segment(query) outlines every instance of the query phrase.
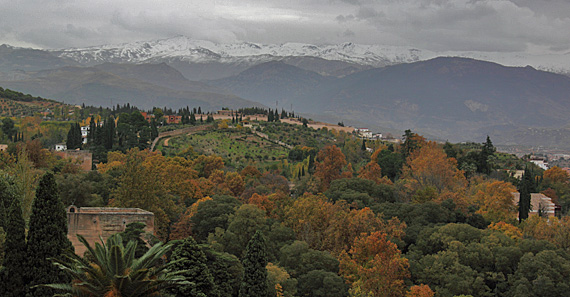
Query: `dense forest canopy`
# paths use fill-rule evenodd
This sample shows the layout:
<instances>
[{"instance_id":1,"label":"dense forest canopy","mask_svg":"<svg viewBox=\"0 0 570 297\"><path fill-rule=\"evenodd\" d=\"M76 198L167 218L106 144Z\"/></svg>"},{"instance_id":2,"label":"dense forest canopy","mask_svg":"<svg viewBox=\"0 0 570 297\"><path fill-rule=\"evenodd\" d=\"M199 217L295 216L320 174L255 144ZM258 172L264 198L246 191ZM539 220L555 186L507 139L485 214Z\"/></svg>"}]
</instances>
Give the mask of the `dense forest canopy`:
<instances>
[{"instance_id":1,"label":"dense forest canopy","mask_svg":"<svg viewBox=\"0 0 570 297\"><path fill-rule=\"evenodd\" d=\"M118 106L111 109L82 108L75 121L31 117L2 119L1 138L9 147L0 152L0 295L7 296L13 292L50 296L55 292L81 296L127 296L142 286L147 297L159 292L163 296L548 296L566 296L570 285L570 220L567 214L570 204L569 174L557 166L545 171L526 161L497 151L489 137L480 143L458 144L432 142L407 129L400 141L366 140L353 133L324 128L316 130L307 126L308 120L298 117L298 126L280 121L295 114L255 108L232 112L224 119L195 107L175 111L160 107L144 112L132 106ZM74 254L62 232L66 232L64 206L137 207L155 213L155 234L144 235L144 225L128 225L125 231L102 244L88 248L86 256ZM93 169L85 171L77 161L63 158L49 148L58 141L93 154ZM554 217L545 211L524 207L526 194L544 193L559 209ZM36 273L15 274L15 263L24 257L31 260L19 265L34 265ZM54 235L47 238L41 222L51 222ZM264 115L269 121L254 121L253 114ZM514 177L515 170L525 171L521 180ZM515 203L513 193L519 191L521 204ZM169 121L168 116L181 116L179 123ZM105 275L96 272L111 269Z\"/></svg>"}]
</instances>

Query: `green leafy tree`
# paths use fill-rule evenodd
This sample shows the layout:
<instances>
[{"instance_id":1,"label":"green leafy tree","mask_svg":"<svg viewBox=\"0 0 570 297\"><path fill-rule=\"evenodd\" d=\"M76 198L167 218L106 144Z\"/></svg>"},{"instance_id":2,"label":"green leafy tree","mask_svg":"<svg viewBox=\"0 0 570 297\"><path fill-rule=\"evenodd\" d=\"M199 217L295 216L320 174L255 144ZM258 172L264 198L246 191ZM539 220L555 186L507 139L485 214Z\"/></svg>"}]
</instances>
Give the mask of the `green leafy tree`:
<instances>
[{"instance_id":1,"label":"green leafy tree","mask_svg":"<svg viewBox=\"0 0 570 297\"><path fill-rule=\"evenodd\" d=\"M15 124L13 120L9 118L4 118L2 121L2 125L1 129L5 137L10 140L13 140L17 132L17 129L15 128Z\"/></svg>"},{"instance_id":2,"label":"green leafy tree","mask_svg":"<svg viewBox=\"0 0 570 297\"><path fill-rule=\"evenodd\" d=\"M246 246L257 230L261 229L265 224L265 212L256 206L251 204L244 204L237 209L235 213L230 218L228 227L226 231L222 236L220 241L224 246L224 251L239 257L243 256Z\"/></svg>"},{"instance_id":3,"label":"green leafy tree","mask_svg":"<svg viewBox=\"0 0 570 297\"><path fill-rule=\"evenodd\" d=\"M235 208L241 204L237 199L231 196L221 195L212 196L213 199L200 203L197 208L197 213L191 218L191 222L193 225L192 232L198 242L202 242L206 240L209 234L214 232L216 228L227 229L229 216L235 213Z\"/></svg>"},{"instance_id":4,"label":"green leafy tree","mask_svg":"<svg viewBox=\"0 0 570 297\"><path fill-rule=\"evenodd\" d=\"M25 291L25 280L24 269L22 269L22 265L26 260L25 222L22 216L22 210L18 199L13 199L13 202L9 210L8 223L6 227L6 241L4 245L5 253L3 261L3 268L0 272L0 295L8 297L17 297L22 296Z\"/></svg>"},{"instance_id":5,"label":"green leafy tree","mask_svg":"<svg viewBox=\"0 0 570 297\"><path fill-rule=\"evenodd\" d=\"M54 175L48 172L41 178L32 207L27 238L27 266L29 290L29 294L34 297L49 296L53 296L53 290L46 287L34 287L38 285L53 283L67 282L67 277L63 272L53 265L50 259L58 258L66 251L72 250L72 246L67 237L67 218L65 209L59 197Z\"/></svg>"},{"instance_id":6,"label":"green leafy tree","mask_svg":"<svg viewBox=\"0 0 570 297\"><path fill-rule=\"evenodd\" d=\"M240 286L243 276L243 266L238 258L228 253L215 251L210 245L199 245L206 256L208 268L214 279L215 286L217 289L217 294L221 297L230 297L238 295Z\"/></svg>"},{"instance_id":7,"label":"green leafy tree","mask_svg":"<svg viewBox=\"0 0 570 297\"><path fill-rule=\"evenodd\" d=\"M303 275L298 278L298 290L299 296L328 297L343 297L348 295L348 287L345 283L342 277L340 277L337 273L321 270L313 270Z\"/></svg>"},{"instance_id":8,"label":"green leafy tree","mask_svg":"<svg viewBox=\"0 0 570 297\"><path fill-rule=\"evenodd\" d=\"M170 251L171 245L157 244L151 248L140 258L135 258L136 242L131 240L125 247L121 235L114 235L105 242L95 244L95 248L91 247L83 237L78 236L80 241L86 246L88 255L84 259L71 252L67 252L65 260L54 260L54 266L66 273L73 282L53 283L42 286L69 294L64 296L131 296L135 297L158 296L161 291L172 287L187 285L188 283L183 275L184 271L169 271L163 261L163 257Z\"/></svg>"},{"instance_id":9,"label":"green leafy tree","mask_svg":"<svg viewBox=\"0 0 570 297\"><path fill-rule=\"evenodd\" d=\"M385 149L380 152L378 156L377 163L381 167L383 176L386 176L393 181L400 175L402 168L403 164L403 160L402 156L398 153L390 150L391 149Z\"/></svg>"},{"instance_id":10,"label":"green leafy tree","mask_svg":"<svg viewBox=\"0 0 570 297\"><path fill-rule=\"evenodd\" d=\"M182 274L190 283L186 285L176 286L169 291L176 296L209 297L213 297L218 296L213 277L207 265L207 258L193 238L190 235L177 246L172 254L171 261L175 261L168 267L173 271L185 271Z\"/></svg>"},{"instance_id":11,"label":"green leafy tree","mask_svg":"<svg viewBox=\"0 0 570 297\"><path fill-rule=\"evenodd\" d=\"M570 262L567 257L562 256L554 251L546 250L535 254L529 253L525 254L520 260L517 271L509 279L510 288L506 296L547 296L558 297L567 296L570 289Z\"/></svg>"},{"instance_id":12,"label":"green leafy tree","mask_svg":"<svg viewBox=\"0 0 570 297\"><path fill-rule=\"evenodd\" d=\"M267 272L266 268L267 264L266 243L261 231L257 231L247 245L245 256L242 261L244 269L244 277L239 290L239 297L263 297L268 296L267 283Z\"/></svg>"}]
</instances>

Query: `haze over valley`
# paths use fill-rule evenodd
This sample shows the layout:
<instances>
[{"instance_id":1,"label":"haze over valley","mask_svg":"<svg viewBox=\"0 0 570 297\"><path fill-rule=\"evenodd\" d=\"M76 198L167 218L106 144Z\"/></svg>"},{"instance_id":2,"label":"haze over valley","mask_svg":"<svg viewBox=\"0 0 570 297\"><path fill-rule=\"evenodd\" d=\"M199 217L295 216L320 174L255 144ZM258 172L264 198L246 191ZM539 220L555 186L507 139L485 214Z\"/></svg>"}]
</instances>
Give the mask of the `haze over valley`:
<instances>
[{"instance_id":1,"label":"haze over valley","mask_svg":"<svg viewBox=\"0 0 570 297\"><path fill-rule=\"evenodd\" d=\"M567 115L570 110L570 78L564 75L570 68L568 54L529 55L485 52L436 52L406 47L367 45L347 43L337 45L229 43L216 43L179 36L168 39L93 47L52 50L37 50L0 45L0 85L27 93L76 104L109 106L128 103L147 109L157 106L176 108L199 105L208 110L260 106L283 109L318 118L334 119L350 125L366 126L378 132L411 129L441 140L472 141L490 135L499 144L568 148L568 144L558 141L533 141L532 137L512 138L514 134L533 128L550 133L565 133L568 123Z\"/></svg>"}]
</instances>

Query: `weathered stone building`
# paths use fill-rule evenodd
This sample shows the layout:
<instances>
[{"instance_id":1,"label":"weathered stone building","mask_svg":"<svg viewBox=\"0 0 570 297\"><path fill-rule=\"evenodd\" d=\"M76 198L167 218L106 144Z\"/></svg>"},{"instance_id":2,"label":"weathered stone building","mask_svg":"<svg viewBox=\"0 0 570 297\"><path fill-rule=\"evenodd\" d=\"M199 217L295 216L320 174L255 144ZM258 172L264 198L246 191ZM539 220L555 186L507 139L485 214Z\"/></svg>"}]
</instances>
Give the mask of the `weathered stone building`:
<instances>
[{"instance_id":1,"label":"weathered stone building","mask_svg":"<svg viewBox=\"0 0 570 297\"><path fill-rule=\"evenodd\" d=\"M91 246L100 241L100 237L105 241L112 235L124 231L127 225L134 222L140 222L145 224L145 232L154 234L154 213L137 208L118 208L96 207L86 207L78 208L74 206L70 206L67 210L68 222L68 237L75 248L76 254L81 255L86 251L84 245L80 243L76 235L78 234L83 236Z\"/></svg>"}]
</instances>

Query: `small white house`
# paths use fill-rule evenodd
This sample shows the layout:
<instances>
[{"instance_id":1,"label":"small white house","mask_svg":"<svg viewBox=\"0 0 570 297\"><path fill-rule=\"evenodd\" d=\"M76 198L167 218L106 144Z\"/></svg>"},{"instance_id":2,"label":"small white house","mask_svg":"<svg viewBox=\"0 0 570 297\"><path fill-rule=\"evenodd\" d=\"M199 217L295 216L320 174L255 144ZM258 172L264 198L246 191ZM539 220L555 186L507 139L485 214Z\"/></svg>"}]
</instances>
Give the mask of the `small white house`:
<instances>
[{"instance_id":1,"label":"small white house","mask_svg":"<svg viewBox=\"0 0 570 297\"><path fill-rule=\"evenodd\" d=\"M549 169L549 167L548 162L547 162L543 159L533 159L529 161L532 163L533 163L542 169L545 170Z\"/></svg>"},{"instance_id":2,"label":"small white house","mask_svg":"<svg viewBox=\"0 0 570 297\"><path fill-rule=\"evenodd\" d=\"M60 143L55 145L55 150L58 151L63 151L67 150L67 145L64 143Z\"/></svg>"},{"instance_id":3,"label":"small white house","mask_svg":"<svg viewBox=\"0 0 570 297\"><path fill-rule=\"evenodd\" d=\"M372 139L377 140L383 139L381 138L383 137L382 133L376 133L372 134Z\"/></svg>"},{"instance_id":4,"label":"small white house","mask_svg":"<svg viewBox=\"0 0 570 297\"><path fill-rule=\"evenodd\" d=\"M83 138L86 138L89 132L90 128L89 126L82 126L81 129L81 133Z\"/></svg>"}]
</instances>

